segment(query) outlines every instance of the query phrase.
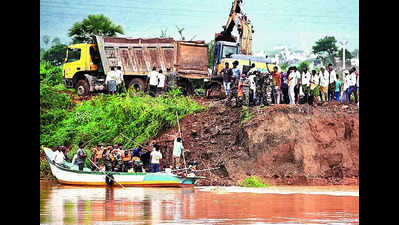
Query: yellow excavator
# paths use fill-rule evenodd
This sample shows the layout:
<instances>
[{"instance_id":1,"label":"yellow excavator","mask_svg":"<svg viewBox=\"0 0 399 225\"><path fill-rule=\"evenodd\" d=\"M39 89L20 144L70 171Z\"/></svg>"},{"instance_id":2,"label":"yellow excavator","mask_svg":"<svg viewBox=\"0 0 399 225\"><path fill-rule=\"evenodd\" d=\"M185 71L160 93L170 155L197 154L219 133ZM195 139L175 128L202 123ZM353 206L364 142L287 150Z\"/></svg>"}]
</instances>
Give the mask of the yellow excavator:
<instances>
[{"instance_id":1,"label":"yellow excavator","mask_svg":"<svg viewBox=\"0 0 399 225\"><path fill-rule=\"evenodd\" d=\"M252 56L252 35L254 32L252 24L247 15L244 11L241 4L242 4L243 0L234 0L232 5L226 25L223 26L223 31L215 34L215 43L212 50L214 53L213 65L211 77L207 86L207 96L223 95L222 77L220 73L227 61L232 69L232 64L235 60L239 62L238 66L243 74L245 73L250 69L252 64L255 64L255 68L262 72L267 72L266 63L267 62L270 71L273 71L274 64L272 64L271 60L265 57L258 57ZM239 41L232 33L235 27L237 29L239 36ZM277 66L280 72L282 70Z\"/></svg>"}]
</instances>

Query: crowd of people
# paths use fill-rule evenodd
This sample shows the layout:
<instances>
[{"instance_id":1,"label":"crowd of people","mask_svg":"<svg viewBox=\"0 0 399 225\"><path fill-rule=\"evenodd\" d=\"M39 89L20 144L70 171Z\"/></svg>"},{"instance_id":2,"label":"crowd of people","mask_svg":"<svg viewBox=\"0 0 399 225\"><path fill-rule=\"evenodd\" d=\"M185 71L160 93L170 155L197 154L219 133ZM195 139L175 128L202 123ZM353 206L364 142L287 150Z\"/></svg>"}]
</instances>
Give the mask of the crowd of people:
<instances>
[{"instance_id":1,"label":"crowd of people","mask_svg":"<svg viewBox=\"0 0 399 225\"><path fill-rule=\"evenodd\" d=\"M85 143L80 142L76 153L70 161L66 154L67 148L63 146L53 148L54 154L53 160L57 165L68 168L64 161L69 162L74 166L77 166L78 170L83 170L87 159L90 163L92 171L136 172L161 172L161 160L163 156L160 150L160 146L156 143L152 144L152 149L148 149L141 145L136 148L129 149L125 149L122 144L106 145L101 143L91 150L91 157L87 158L88 156L84 150ZM173 160L169 169L179 169L181 165L180 159L184 148L183 146L181 137L176 137L174 140L173 150L171 153Z\"/></svg>"},{"instance_id":2,"label":"crowd of people","mask_svg":"<svg viewBox=\"0 0 399 225\"><path fill-rule=\"evenodd\" d=\"M229 67L229 63L225 62L225 67L220 71L223 78L223 85L226 97L227 97L226 104L230 105L233 98L236 100L236 106L270 105L275 104L305 104L316 105L319 103L330 102L334 101L346 104L353 102L358 104L359 80L359 74L354 67L349 70L343 71L342 81L330 63L326 69L323 65L319 73L313 69L310 73L305 65L299 69L295 66L289 67L287 72L281 72L276 65L271 72L269 69L269 64L266 63L267 72L260 72L252 63L251 68L248 72L243 72L238 68L239 62L234 60L232 69Z\"/></svg>"}]
</instances>

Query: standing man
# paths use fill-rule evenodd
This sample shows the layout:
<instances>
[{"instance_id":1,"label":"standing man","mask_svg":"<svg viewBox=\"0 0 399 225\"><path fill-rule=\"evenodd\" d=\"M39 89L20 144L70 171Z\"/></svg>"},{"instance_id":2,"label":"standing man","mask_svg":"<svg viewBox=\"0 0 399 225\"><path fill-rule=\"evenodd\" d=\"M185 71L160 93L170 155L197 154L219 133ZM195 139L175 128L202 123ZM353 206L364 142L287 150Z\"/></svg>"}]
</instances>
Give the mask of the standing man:
<instances>
[{"instance_id":1,"label":"standing man","mask_svg":"<svg viewBox=\"0 0 399 225\"><path fill-rule=\"evenodd\" d=\"M116 87L118 78L118 75L116 71L114 66L113 66L109 69L111 69L108 73L106 77L106 83L108 87L108 91L113 95L116 91Z\"/></svg>"},{"instance_id":2,"label":"standing man","mask_svg":"<svg viewBox=\"0 0 399 225\"><path fill-rule=\"evenodd\" d=\"M244 73L242 76L242 83L241 88L242 86L243 101L243 105L247 106L248 108L249 104L249 100L250 88L250 81Z\"/></svg>"},{"instance_id":3,"label":"standing man","mask_svg":"<svg viewBox=\"0 0 399 225\"><path fill-rule=\"evenodd\" d=\"M248 77L250 85L250 96L252 96L252 99L251 98L250 102L253 102L255 106L256 98L256 82L255 80L257 76L254 72L254 74L252 74ZM251 94L252 92L252 95Z\"/></svg>"},{"instance_id":4,"label":"standing man","mask_svg":"<svg viewBox=\"0 0 399 225\"><path fill-rule=\"evenodd\" d=\"M348 70L344 70L343 73L343 85L340 86L343 86L342 97L340 102L343 103L348 103L348 94L349 82L348 78L349 76L349 72Z\"/></svg>"},{"instance_id":5,"label":"standing man","mask_svg":"<svg viewBox=\"0 0 399 225\"><path fill-rule=\"evenodd\" d=\"M159 82L157 88L157 92L158 94L162 94L164 92L165 88L165 86L166 76L164 75L162 70L159 70L158 76Z\"/></svg>"},{"instance_id":6,"label":"standing man","mask_svg":"<svg viewBox=\"0 0 399 225\"><path fill-rule=\"evenodd\" d=\"M167 91L171 91L170 90L177 87L177 81L176 83L177 79L176 74L175 72L171 72L171 70L172 69L168 68L167 69L166 81Z\"/></svg>"},{"instance_id":7,"label":"standing man","mask_svg":"<svg viewBox=\"0 0 399 225\"><path fill-rule=\"evenodd\" d=\"M294 69L294 67L290 67L288 73L289 73L288 78L288 92L290 103L288 104L295 104L295 94L294 89L296 85L296 73Z\"/></svg>"},{"instance_id":8,"label":"standing man","mask_svg":"<svg viewBox=\"0 0 399 225\"><path fill-rule=\"evenodd\" d=\"M324 102L328 101L328 96L329 78L329 73L325 70L324 66L322 66L320 72L320 93L321 101Z\"/></svg>"},{"instance_id":9,"label":"standing man","mask_svg":"<svg viewBox=\"0 0 399 225\"><path fill-rule=\"evenodd\" d=\"M328 98L331 102L334 97L335 93L337 76L335 70L334 71L331 63L329 64L328 65L329 81Z\"/></svg>"},{"instance_id":10,"label":"standing man","mask_svg":"<svg viewBox=\"0 0 399 225\"><path fill-rule=\"evenodd\" d=\"M116 83L117 85L117 89L118 93L121 93L122 92L122 88L124 84L123 73L121 69L121 66L117 66L117 71L116 69L117 77L118 78Z\"/></svg>"},{"instance_id":11,"label":"standing man","mask_svg":"<svg viewBox=\"0 0 399 225\"><path fill-rule=\"evenodd\" d=\"M225 69L224 67L221 71L221 73L223 77L223 83L226 97L228 97L230 94L230 89L232 77L233 74L231 69L229 68L229 64L227 61L225 64Z\"/></svg>"},{"instance_id":12,"label":"standing man","mask_svg":"<svg viewBox=\"0 0 399 225\"><path fill-rule=\"evenodd\" d=\"M307 66L305 65L303 65L302 68L301 78L302 90L305 95L305 103L308 103L309 94L310 86L310 78L311 76L307 69Z\"/></svg>"},{"instance_id":13,"label":"standing man","mask_svg":"<svg viewBox=\"0 0 399 225\"><path fill-rule=\"evenodd\" d=\"M335 99L338 103L340 100L340 95L342 88L341 82L338 76L338 73L336 76L335 94Z\"/></svg>"},{"instance_id":14,"label":"standing man","mask_svg":"<svg viewBox=\"0 0 399 225\"><path fill-rule=\"evenodd\" d=\"M268 63L266 63L266 67L268 71L268 72L272 74L273 80L275 84L274 87L274 91L275 95L274 96L274 100L275 104L280 104L281 94L282 96L281 87L282 74L278 72L278 67L276 66L273 67L273 71L272 72L269 70Z\"/></svg>"},{"instance_id":15,"label":"standing man","mask_svg":"<svg viewBox=\"0 0 399 225\"><path fill-rule=\"evenodd\" d=\"M80 171L82 171L84 167L85 162L87 155L83 150L84 144L83 142L80 142L78 146L79 146L78 150L77 151L77 163Z\"/></svg>"},{"instance_id":16,"label":"standing man","mask_svg":"<svg viewBox=\"0 0 399 225\"><path fill-rule=\"evenodd\" d=\"M355 68L356 80L356 85L354 94L355 96L355 103L356 103L360 102L358 100L359 84L359 75L358 70L357 72L355 67L354 70Z\"/></svg>"},{"instance_id":17,"label":"standing man","mask_svg":"<svg viewBox=\"0 0 399 225\"><path fill-rule=\"evenodd\" d=\"M112 171L113 169L112 162L112 158L113 158L111 154L112 148L112 146L107 146L105 150L102 155L104 160L105 171Z\"/></svg>"},{"instance_id":18,"label":"standing man","mask_svg":"<svg viewBox=\"0 0 399 225\"><path fill-rule=\"evenodd\" d=\"M102 158L103 152L103 144L98 144L95 150L95 160L94 162L99 169L100 163L100 161L103 161L103 156Z\"/></svg>"},{"instance_id":19,"label":"standing man","mask_svg":"<svg viewBox=\"0 0 399 225\"><path fill-rule=\"evenodd\" d=\"M284 104L289 104L288 86L288 72L283 72L282 75L281 84L281 88L283 96L283 100Z\"/></svg>"},{"instance_id":20,"label":"standing man","mask_svg":"<svg viewBox=\"0 0 399 225\"><path fill-rule=\"evenodd\" d=\"M158 71L157 73L155 65L152 69L152 70L148 75L146 83L149 81L149 92L150 96L155 97L156 95L158 83Z\"/></svg>"},{"instance_id":21,"label":"standing man","mask_svg":"<svg viewBox=\"0 0 399 225\"><path fill-rule=\"evenodd\" d=\"M356 72L355 74L356 68L354 67L352 67L349 72L350 72L350 74L348 78L348 82L349 86L348 91L348 101L351 102L351 96L353 92L355 96L356 88Z\"/></svg>"},{"instance_id":22,"label":"standing man","mask_svg":"<svg viewBox=\"0 0 399 225\"><path fill-rule=\"evenodd\" d=\"M177 137L174 141L173 152L173 160L174 168L179 169L180 165L180 159L182 152L184 148L183 146L181 137Z\"/></svg>"},{"instance_id":23,"label":"standing man","mask_svg":"<svg viewBox=\"0 0 399 225\"><path fill-rule=\"evenodd\" d=\"M162 154L159 150L159 146L157 144L153 144L154 147L150 155L151 161L150 159L151 163L150 168L150 172L154 173L156 172L160 172L160 159L162 159Z\"/></svg>"},{"instance_id":24,"label":"standing man","mask_svg":"<svg viewBox=\"0 0 399 225\"><path fill-rule=\"evenodd\" d=\"M300 80L301 76L301 75L299 71L295 65L294 70L296 75L295 78L295 86L294 90L295 96L295 103L298 104L299 104L300 96L301 78Z\"/></svg>"},{"instance_id":25,"label":"standing man","mask_svg":"<svg viewBox=\"0 0 399 225\"><path fill-rule=\"evenodd\" d=\"M310 99L309 104L312 105L317 105L319 93L319 88L320 78L316 71L317 70L312 70L312 74L310 80L309 79L310 87Z\"/></svg>"},{"instance_id":26,"label":"standing man","mask_svg":"<svg viewBox=\"0 0 399 225\"><path fill-rule=\"evenodd\" d=\"M233 62L233 65L232 72L234 76L235 81L238 81L240 77L241 73L240 69L238 67L239 63L237 60Z\"/></svg>"}]
</instances>

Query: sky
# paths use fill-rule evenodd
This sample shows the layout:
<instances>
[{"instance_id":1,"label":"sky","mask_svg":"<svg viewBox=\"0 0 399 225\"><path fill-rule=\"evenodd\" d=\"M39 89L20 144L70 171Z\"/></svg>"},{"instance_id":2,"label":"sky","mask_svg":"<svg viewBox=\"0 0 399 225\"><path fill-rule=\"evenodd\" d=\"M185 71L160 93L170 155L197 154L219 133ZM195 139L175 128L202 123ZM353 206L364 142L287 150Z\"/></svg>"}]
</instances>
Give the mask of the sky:
<instances>
[{"instance_id":1,"label":"sky","mask_svg":"<svg viewBox=\"0 0 399 225\"><path fill-rule=\"evenodd\" d=\"M183 35L188 39L211 41L216 33L222 31L222 26L226 24L233 0L88 0L40 0L40 43L41 47L45 46L42 40L44 34L52 38L59 37L62 43L68 44L72 41L68 36L68 31L75 22L80 22L90 14L103 14L116 24L122 26L125 34L117 36L140 38L160 37L162 30L166 30L167 35L176 39L181 38L176 27L184 28ZM276 0L272 1L266 0L244 0L242 6L252 23L254 31L253 38L253 50L257 52L262 51L269 52L284 46L294 50L312 51L312 46L320 39L326 36L334 36L338 41L348 41L346 48L350 51L359 48L359 0ZM236 28L233 34L238 35Z\"/></svg>"}]
</instances>

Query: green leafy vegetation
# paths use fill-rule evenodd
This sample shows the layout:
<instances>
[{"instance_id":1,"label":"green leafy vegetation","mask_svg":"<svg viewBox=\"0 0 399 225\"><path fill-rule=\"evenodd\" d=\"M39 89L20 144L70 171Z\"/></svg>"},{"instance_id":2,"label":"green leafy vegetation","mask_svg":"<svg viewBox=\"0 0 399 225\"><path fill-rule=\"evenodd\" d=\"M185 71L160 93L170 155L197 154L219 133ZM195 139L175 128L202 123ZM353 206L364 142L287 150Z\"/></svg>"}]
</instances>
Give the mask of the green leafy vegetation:
<instances>
[{"instance_id":1,"label":"green leafy vegetation","mask_svg":"<svg viewBox=\"0 0 399 225\"><path fill-rule=\"evenodd\" d=\"M268 185L264 183L256 176L250 176L246 178L241 184L241 186L246 187L267 187Z\"/></svg>"},{"instance_id":2,"label":"green leafy vegetation","mask_svg":"<svg viewBox=\"0 0 399 225\"><path fill-rule=\"evenodd\" d=\"M243 106L242 109L241 116L242 120L241 121L241 125L245 123L248 119L250 119L252 115L251 115L249 111L249 107L245 106Z\"/></svg>"}]
</instances>

